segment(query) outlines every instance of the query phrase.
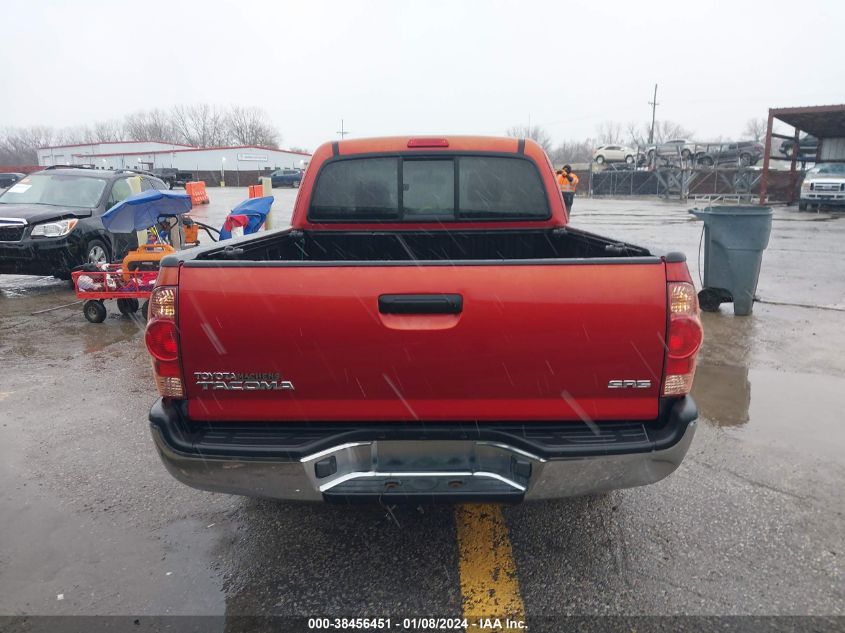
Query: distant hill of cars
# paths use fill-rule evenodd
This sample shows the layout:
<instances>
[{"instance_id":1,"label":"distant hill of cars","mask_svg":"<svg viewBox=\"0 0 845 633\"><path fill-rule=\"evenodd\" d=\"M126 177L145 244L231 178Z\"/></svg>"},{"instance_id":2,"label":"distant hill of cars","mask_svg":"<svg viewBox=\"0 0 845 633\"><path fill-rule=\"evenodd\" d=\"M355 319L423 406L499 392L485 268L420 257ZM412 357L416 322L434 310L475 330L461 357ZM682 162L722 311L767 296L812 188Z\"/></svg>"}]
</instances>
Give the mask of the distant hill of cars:
<instances>
[{"instance_id":1,"label":"distant hill of cars","mask_svg":"<svg viewBox=\"0 0 845 633\"><path fill-rule=\"evenodd\" d=\"M762 143L755 141L736 141L712 143L702 143L683 138L679 138L648 146L635 148L619 144L609 144L598 147L594 150L593 159L597 164L623 164L630 168L652 164L670 164L681 160L693 162L696 166L707 167L733 165L745 167L757 165L764 156L765 147ZM805 162L814 161L818 139L810 135L806 135L799 140L798 160ZM794 141L784 140L777 151L787 160L791 158Z\"/></svg>"}]
</instances>

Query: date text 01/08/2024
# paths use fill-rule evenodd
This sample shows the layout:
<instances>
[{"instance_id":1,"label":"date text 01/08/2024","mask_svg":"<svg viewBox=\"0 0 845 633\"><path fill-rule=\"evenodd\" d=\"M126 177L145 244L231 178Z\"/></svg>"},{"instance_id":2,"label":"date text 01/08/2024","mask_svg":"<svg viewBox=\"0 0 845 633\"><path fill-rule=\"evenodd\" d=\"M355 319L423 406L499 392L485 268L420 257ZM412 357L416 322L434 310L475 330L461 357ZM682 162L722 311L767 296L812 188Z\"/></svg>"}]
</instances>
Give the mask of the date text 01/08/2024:
<instances>
[{"instance_id":1,"label":"date text 01/08/2024","mask_svg":"<svg viewBox=\"0 0 845 633\"><path fill-rule=\"evenodd\" d=\"M524 619L498 618L498 617L470 619L464 618L450 618L423 617L419 618L403 618L399 620L388 618L308 618L308 630L352 630L375 631L404 630L415 631L465 631L474 629L483 630L524 630L526 625Z\"/></svg>"}]
</instances>

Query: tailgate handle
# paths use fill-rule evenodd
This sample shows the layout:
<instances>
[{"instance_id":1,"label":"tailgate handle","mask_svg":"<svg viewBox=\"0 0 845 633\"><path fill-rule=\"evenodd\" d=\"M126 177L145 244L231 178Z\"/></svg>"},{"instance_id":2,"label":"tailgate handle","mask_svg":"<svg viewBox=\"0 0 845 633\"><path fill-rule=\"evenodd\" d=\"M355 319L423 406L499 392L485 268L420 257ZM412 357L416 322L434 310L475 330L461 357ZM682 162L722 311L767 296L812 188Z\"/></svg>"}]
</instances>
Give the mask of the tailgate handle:
<instances>
[{"instance_id":1,"label":"tailgate handle","mask_svg":"<svg viewBox=\"0 0 845 633\"><path fill-rule=\"evenodd\" d=\"M461 314L463 303L463 297L459 294L392 294L390 295L381 295L378 300L380 313L385 314Z\"/></svg>"}]
</instances>

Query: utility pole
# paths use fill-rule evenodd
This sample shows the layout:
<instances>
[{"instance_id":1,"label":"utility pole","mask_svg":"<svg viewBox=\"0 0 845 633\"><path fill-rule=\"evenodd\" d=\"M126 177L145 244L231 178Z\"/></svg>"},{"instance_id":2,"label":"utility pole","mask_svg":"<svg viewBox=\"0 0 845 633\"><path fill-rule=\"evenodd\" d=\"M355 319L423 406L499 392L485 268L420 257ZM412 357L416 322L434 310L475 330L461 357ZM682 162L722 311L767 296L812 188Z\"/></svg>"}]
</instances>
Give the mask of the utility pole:
<instances>
[{"instance_id":1,"label":"utility pole","mask_svg":"<svg viewBox=\"0 0 845 633\"><path fill-rule=\"evenodd\" d=\"M648 102L652 107L652 120L648 143L649 145L653 144L654 140L654 134L656 111L656 107L658 104L656 100L657 90L658 85L655 83L653 101Z\"/></svg>"},{"instance_id":2,"label":"utility pole","mask_svg":"<svg viewBox=\"0 0 845 633\"><path fill-rule=\"evenodd\" d=\"M340 135L341 140L343 140L345 136L346 135L350 133L351 132L346 131L344 127L344 119L341 119L341 130L336 133Z\"/></svg>"}]
</instances>

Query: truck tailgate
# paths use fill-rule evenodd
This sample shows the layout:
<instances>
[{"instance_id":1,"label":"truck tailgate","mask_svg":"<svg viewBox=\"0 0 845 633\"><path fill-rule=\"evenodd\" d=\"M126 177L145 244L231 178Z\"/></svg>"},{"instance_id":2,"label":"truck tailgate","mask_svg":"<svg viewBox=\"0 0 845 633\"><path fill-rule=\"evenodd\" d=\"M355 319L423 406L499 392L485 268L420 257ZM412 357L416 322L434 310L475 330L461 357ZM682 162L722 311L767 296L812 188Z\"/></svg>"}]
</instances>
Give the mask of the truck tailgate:
<instances>
[{"instance_id":1,"label":"truck tailgate","mask_svg":"<svg viewBox=\"0 0 845 633\"><path fill-rule=\"evenodd\" d=\"M650 263L556 263L481 265L182 266L179 278L179 329L189 415L194 420L293 421L582 420L652 419L657 416L666 327L666 274L663 262ZM634 388L610 388L611 381L642 381Z\"/></svg>"}]
</instances>

